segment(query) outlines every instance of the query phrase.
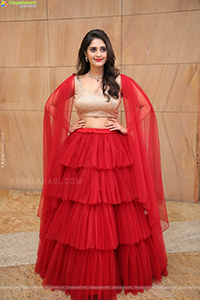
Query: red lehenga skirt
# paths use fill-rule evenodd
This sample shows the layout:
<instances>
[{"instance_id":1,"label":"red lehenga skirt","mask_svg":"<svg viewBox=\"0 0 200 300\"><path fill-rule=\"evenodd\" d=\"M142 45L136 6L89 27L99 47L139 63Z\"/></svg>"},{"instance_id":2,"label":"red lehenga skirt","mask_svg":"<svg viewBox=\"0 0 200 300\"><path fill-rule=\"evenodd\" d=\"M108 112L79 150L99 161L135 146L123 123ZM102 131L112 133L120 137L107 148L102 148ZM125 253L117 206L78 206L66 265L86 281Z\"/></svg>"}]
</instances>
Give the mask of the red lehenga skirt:
<instances>
[{"instance_id":1,"label":"red lehenga skirt","mask_svg":"<svg viewBox=\"0 0 200 300\"><path fill-rule=\"evenodd\" d=\"M62 290L74 300L84 300L93 299L93 295L97 295L97 300L106 300L117 299L117 294L124 290L125 294L130 293L135 294L151 287L154 279L160 281L161 277L158 255L155 250L147 215L142 203L137 194L137 188L134 178L140 175L135 173L134 164L128 148L127 137L118 131L110 131L108 129L82 128L67 136L59 161L63 166L62 178L56 178L52 194L52 185L49 191L49 199L55 201L55 207L46 213L46 221L41 227L38 254L35 270L43 279L43 285L49 287L53 290L57 289ZM167 275L166 268L161 274Z\"/></svg>"}]
</instances>

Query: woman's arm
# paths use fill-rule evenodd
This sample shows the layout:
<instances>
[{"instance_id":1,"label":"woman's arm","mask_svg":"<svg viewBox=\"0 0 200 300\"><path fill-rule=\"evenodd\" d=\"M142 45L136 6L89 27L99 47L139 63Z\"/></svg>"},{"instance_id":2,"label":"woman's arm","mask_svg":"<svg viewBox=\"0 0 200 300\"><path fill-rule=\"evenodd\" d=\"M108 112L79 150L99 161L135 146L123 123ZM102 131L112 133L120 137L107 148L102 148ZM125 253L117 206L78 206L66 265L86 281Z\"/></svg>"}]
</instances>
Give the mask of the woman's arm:
<instances>
[{"instance_id":1,"label":"woman's arm","mask_svg":"<svg viewBox=\"0 0 200 300\"><path fill-rule=\"evenodd\" d=\"M121 125L117 120L118 119L112 118L108 118L108 121L111 121L111 125L110 123L105 125L108 129L113 130L118 130L123 134L127 134L128 132L127 128ZM116 82L118 83L120 87L120 91L119 92L120 96L122 96L122 92L121 89L122 89L121 82L121 75L118 75L117 79L116 77Z\"/></svg>"},{"instance_id":2,"label":"woman's arm","mask_svg":"<svg viewBox=\"0 0 200 300\"><path fill-rule=\"evenodd\" d=\"M145 98L139 97L139 101L140 111L141 115L140 116L141 119L140 120L141 123L150 112L151 111L151 107L148 102Z\"/></svg>"}]
</instances>

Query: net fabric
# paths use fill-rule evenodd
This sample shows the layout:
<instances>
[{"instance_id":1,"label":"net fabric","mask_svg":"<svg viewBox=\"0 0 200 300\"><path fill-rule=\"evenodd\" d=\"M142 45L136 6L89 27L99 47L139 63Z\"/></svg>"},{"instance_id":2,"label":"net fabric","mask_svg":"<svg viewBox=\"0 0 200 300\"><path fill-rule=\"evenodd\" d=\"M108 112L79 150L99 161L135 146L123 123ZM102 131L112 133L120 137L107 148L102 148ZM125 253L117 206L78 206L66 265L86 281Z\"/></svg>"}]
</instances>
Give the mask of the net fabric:
<instances>
[{"instance_id":1,"label":"net fabric","mask_svg":"<svg viewBox=\"0 0 200 300\"><path fill-rule=\"evenodd\" d=\"M123 100L125 109L127 129L128 129L129 143L130 149L137 148L137 156L136 161L138 169L138 175L139 173L138 182L139 190L141 199L146 199L147 208L151 206L152 214L156 219L160 219L163 232L169 227L166 205L162 180L161 167L160 150L160 146L157 121L154 109L147 96L140 86L133 80L125 75L121 75ZM140 102L146 103L150 108L150 112L142 121L142 117L140 109Z\"/></svg>"},{"instance_id":2,"label":"net fabric","mask_svg":"<svg viewBox=\"0 0 200 300\"><path fill-rule=\"evenodd\" d=\"M135 157L135 166L137 173L136 179L137 183L139 198L143 201L143 205L148 213L148 217L151 229L156 251L160 257L160 265L162 270L166 264L167 258L162 231L166 230L169 226L162 180L161 170L160 147L157 122L155 113L153 107L144 91L142 89L135 81L125 75L121 75L122 91L125 111L129 142L129 147ZM150 112L142 121L142 117L140 109L140 103L143 102L150 106Z\"/></svg>"},{"instance_id":3,"label":"net fabric","mask_svg":"<svg viewBox=\"0 0 200 300\"><path fill-rule=\"evenodd\" d=\"M59 85L56 89L50 96L47 101L45 105L44 111L43 128L43 185L41 197L38 211L38 215L41 219L45 219L45 213L49 210L56 206L56 199L51 198L51 201L48 199L45 200L45 196L51 196L49 193L49 188L60 183L58 181L61 176L62 172L62 167L59 162L58 158L61 152L63 144L69 134L69 128L73 104L74 93L75 89L74 79L74 75L72 75Z\"/></svg>"}]
</instances>

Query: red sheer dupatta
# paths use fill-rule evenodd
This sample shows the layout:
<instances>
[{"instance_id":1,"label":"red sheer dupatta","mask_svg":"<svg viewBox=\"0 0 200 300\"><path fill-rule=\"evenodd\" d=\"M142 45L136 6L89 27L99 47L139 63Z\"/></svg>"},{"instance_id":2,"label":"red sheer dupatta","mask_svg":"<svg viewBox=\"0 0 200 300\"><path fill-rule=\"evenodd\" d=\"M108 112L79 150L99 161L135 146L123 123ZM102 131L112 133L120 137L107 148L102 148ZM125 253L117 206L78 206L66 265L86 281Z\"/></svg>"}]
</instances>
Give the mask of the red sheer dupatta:
<instances>
[{"instance_id":1,"label":"red sheer dupatta","mask_svg":"<svg viewBox=\"0 0 200 300\"><path fill-rule=\"evenodd\" d=\"M47 101L45 105L44 111L43 128L43 186L40 203L38 211L38 216L42 219L46 219L46 212L52 209L57 206L57 199L53 197L59 185L59 178L60 180L63 169L62 165L60 164L58 159L64 142L69 134L69 128L73 104L74 92L75 92L74 75L72 75L59 85L56 89L50 96Z\"/></svg>"},{"instance_id":2,"label":"red sheer dupatta","mask_svg":"<svg viewBox=\"0 0 200 300\"><path fill-rule=\"evenodd\" d=\"M167 260L167 256L162 231L166 230L169 226L169 225L162 180L161 169L160 146L157 122L154 110L147 96L140 86L133 80L125 75L121 75L122 91L129 140L129 146L135 163L136 177L139 199L142 203L148 215L149 223L151 228L154 245L160 259L161 274L163 270L163 275L167 274L166 266ZM151 108L150 112L143 121L141 121L140 100L147 103Z\"/></svg>"},{"instance_id":3,"label":"red sheer dupatta","mask_svg":"<svg viewBox=\"0 0 200 300\"><path fill-rule=\"evenodd\" d=\"M125 75L121 75L122 89L123 99L125 111L127 128L129 137L130 148L135 155L135 161L137 165L137 170L138 190L140 197L146 204L146 209L155 207L155 211L152 212L155 219L159 218L161 222L162 230L166 230L169 226L169 225L162 180L161 169L160 150L160 146L157 122L154 110L147 96L140 86L133 80ZM140 98L149 105L151 109L149 113L141 123L140 104L139 106Z\"/></svg>"}]
</instances>

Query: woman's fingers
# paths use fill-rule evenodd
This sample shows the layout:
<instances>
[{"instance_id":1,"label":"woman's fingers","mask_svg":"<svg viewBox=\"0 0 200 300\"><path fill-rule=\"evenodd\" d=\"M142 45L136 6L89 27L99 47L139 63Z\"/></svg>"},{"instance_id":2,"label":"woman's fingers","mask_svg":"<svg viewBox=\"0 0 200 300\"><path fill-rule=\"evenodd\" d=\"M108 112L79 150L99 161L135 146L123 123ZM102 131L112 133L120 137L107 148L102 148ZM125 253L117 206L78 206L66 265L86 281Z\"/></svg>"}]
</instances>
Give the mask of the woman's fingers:
<instances>
[{"instance_id":1,"label":"woman's fingers","mask_svg":"<svg viewBox=\"0 0 200 300\"><path fill-rule=\"evenodd\" d=\"M115 130L121 130L121 124L116 120L118 119L112 118L108 118L109 124L105 124L106 128L110 130L110 131Z\"/></svg>"},{"instance_id":2,"label":"woman's fingers","mask_svg":"<svg viewBox=\"0 0 200 300\"><path fill-rule=\"evenodd\" d=\"M85 123L85 120L82 118L80 118L75 124L75 128L77 129L83 127Z\"/></svg>"},{"instance_id":3,"label":"woman's fingers","mask_svg":"<svg viewBox=\"0 0 200 300\"><path fill-rule=\"evenodd\" d=\"M111 128L116 125L116 119L112 118L108 118L109 123L104 125L108 128Z\"/></svg>"}]
</instances>

